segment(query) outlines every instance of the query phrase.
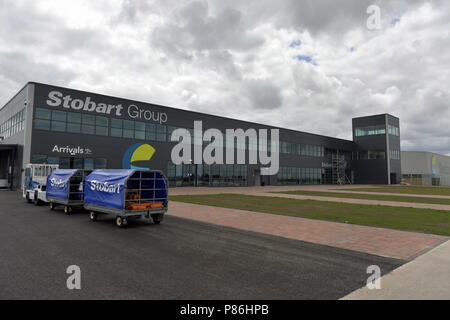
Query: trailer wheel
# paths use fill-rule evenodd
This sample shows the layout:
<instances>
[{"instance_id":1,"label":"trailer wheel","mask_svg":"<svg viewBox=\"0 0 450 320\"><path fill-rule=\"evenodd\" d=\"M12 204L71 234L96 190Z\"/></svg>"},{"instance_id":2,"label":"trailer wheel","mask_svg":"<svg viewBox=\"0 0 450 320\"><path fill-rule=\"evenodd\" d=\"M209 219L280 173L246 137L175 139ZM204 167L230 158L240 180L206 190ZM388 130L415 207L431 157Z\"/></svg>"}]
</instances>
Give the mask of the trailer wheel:
<instances>
[{"instance_id":1,"label":"trailer wheel","mask_svg":"<svg viewBox=\"0 0 450 320\"><path fill-rule=\"evenodd\" d=\"M49 204L50 208L50 210L53 210L51 211L55 210L55 204L52 202L50 202L50 206Z\"/></svg>"},{"instance_id":2,"label":"trailer wheel","mask_svg":"<svg viewBox=\"0 0 450 320\"><path fill-rule=\"evenodd\" d=\"M154 224L158 225L162 222L163 218L163 215L161 214L155 214L151 216Z\"/></svg>"},{"instance_id":3,"label":"trailer wheel","mask_svg":"<svg viewBox=\"0 0 450 320\"><path fill-rule=\"evenodd\" d=\"M116 225L120 228L124 228L128 223L127 219L125 218L123 218L119 216L116 219Z\"/></svg>"},{"instance_id":4,"label":"trailer wheel","mask_svg":"<svg viewBox=\"0 0 450 320\"><path fill-rule=\"evenodd\" d=\"M72 207L66 205L65 207L64 205L64 212L65 214L70 215L72 212Z\"/></svg>"},{"instance_id":5,"label":"trailer wheel","mask_svg":"<svg viewBox=\"0 0 450 320\"><path fill-rule=\"evenodd\" d=\"M39 206L41 204L39 199L38 196L38 192L35 192L33 202L35 206Z\"/></svg>"},{"instance_id":6,"label":"trailer wheel","mask_svg":"<svg viewBox=\"0 0 450 320\"><path fill-rule=\"evenodd\" d=\"M92 211L90 213L90 220L95 222L95 220L96 222L98 218L98 214L96 212Z\"/></svg>"}]
</instances>

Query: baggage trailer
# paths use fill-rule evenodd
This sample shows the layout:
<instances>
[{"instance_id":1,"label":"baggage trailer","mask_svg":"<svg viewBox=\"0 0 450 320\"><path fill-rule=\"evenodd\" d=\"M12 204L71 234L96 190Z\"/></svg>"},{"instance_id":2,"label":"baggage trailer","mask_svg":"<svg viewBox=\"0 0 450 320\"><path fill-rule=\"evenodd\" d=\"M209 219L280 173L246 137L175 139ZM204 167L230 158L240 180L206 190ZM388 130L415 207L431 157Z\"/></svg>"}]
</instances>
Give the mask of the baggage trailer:
<instances>
[{"instance_id":1,"label":"baggage trailer","mask_svg":"<svg viewBox=\"0 0 450 320\"><path fill-rule=\"evenodd\" d=\"M64 206L64 212L69 215L71 214L74 208L83 208L84 202L84 193L83 186L84 180L93 170L85 170L69 169L67 170L55 170L47 177L47 200L50 204L50 209L53 210L59 205Z\"/></svg>"},{"instance_id":2,"label":"baggage trailer","mask_svg":"<svg viewBox=\"0 0 450 320\"><path fill-rule=\"evenodd\" d=\"M40 205L43 203L47 203L47 197L46 193L47 183L47 178L53 171L58 169L60 165L38 164L28 164L25 169L25 177L22 190L23 194L23 198L25 198L28 203L33 203L36 205Z\"/></svg>"},{"instance_id":3,"label":"baggage trailer","mask_svg":"<svg viewBox=\"0 0 450 320\"><path fill-rule=\"evenodd\" d=\"M99 214L108 214L113 215L117 226L121 228L127 226L129 219L151 218L156 225L161 223L168 208L168 181L165 175L160 171L120 170L94 170L90 175L86 177L84 185L84 208L90 212L90 219L95 222L98 218Z\"/></svg>"}]
</instances>

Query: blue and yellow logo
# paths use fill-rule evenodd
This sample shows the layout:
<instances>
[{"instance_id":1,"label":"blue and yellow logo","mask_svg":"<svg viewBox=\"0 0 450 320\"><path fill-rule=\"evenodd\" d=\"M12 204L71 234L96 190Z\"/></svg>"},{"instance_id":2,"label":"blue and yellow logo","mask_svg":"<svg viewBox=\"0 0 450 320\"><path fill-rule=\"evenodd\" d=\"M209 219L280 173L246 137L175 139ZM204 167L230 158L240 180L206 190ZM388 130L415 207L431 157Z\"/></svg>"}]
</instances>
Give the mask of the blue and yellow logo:
<instances>
[{"instance_id":1,"label":"blue and yellow logo","mask_svg":"<svg viewBox=\"0 0 450 320\"><path fill-rule=\"evenodd\" d=\"M150 170L148 163L153 157L157 150L152 146L148 144L143 144L139 143L131 146L125 153L123 159L122 165L123 169L147 170Z\"/></svg>"}]
</instances>

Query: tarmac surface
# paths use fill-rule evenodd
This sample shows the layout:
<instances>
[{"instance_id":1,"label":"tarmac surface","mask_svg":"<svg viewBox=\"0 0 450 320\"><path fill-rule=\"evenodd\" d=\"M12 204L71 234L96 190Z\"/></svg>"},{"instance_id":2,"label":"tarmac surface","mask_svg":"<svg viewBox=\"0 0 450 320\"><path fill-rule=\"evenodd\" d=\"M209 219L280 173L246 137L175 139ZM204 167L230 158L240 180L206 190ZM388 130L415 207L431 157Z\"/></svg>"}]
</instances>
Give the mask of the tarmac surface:
<instances>
[{"instance_id":1,"label":"tarmac surface","mask_svg":"<svg viewBox=\"0 0 450 320\"><path fill-rule=\"evenodd\" d=\"M60 210L52 211L46 206L36 207L25 202L18 192L1 191L0 199L0 299L339 299L364 286L369 276L366 271L370 265L379 265L383 275L402 265L405 261L370 254L247 231L185 219L168 215L163 223L159 226L143 221L132 221L127 229L117 229L112 219L104 217L96 223L90 221L86 213L75 213L68 217ZM66 282L69 276L66 271L71 264L81 267L81 290L71 291L67 289Z\"/></svg>"}]
</instances>

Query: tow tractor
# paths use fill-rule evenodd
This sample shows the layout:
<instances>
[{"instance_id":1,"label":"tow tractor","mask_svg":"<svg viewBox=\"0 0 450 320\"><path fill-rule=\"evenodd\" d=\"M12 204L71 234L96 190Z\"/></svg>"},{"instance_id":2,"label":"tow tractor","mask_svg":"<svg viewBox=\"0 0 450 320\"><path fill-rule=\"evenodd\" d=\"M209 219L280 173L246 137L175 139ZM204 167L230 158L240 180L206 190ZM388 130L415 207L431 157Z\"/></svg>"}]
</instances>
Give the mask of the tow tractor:
<instances>
[{"instance_id":1,"label":"tow tractor","mask_svg":"<svg viewBox=\"0 0 450 320\"><path fill-rule=\"evenodd\" d=\"M27 164L25 171L25 176L23 190L23 196L27 201L29 203L34 203L35 205L39 205L43 203L47 203L46 188L47 181L47 177L55 170L59 169L59 165L39 164Z\"/></svg>"}]
</instances>

